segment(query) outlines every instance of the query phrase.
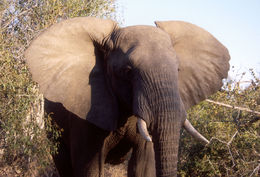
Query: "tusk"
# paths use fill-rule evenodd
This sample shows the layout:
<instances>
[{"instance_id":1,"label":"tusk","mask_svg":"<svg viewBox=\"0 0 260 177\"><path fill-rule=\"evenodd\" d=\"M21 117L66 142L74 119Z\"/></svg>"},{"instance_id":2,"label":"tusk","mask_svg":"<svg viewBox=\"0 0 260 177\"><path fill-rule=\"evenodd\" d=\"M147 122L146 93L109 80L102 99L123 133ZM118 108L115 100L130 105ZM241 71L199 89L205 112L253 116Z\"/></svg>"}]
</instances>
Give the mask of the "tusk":
<instances>
[{"instance_id":1,"label":"tusk","mask_svg":"<svg viewBox=\"0 0 260 177\"><path fill-rule=\"evenodd\" d=\"M143 138L147 141L152 141L152 140L147 130L147 127L146 122L142 119L138 118L137 123L138 129Z\"/></svg>"},{"instance_id":2,"label":"tusk","mask_svg":"<svg viewBox=\"0 0 260 177\"><path fill-rule=\"evenodd\" d=\"M196 139L205 143L206 144L210 143L209 142L208 140L195 129L189 121L187 118L184 123L184 127L188 133L189 133Z\"/></svg>"}]
</instances>

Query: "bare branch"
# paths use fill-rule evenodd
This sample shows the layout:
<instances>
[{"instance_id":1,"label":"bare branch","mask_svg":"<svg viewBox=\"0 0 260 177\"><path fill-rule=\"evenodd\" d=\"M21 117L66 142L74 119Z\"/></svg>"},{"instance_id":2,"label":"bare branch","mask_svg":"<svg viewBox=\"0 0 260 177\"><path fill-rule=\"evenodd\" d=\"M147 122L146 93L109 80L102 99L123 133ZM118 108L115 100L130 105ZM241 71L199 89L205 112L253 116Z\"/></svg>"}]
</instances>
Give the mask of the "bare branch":
<instances>
[{"instance_id":1,"label":"bare branch","mask_svg":"<svg viewBox=\"0 0 260 177\"><path fill-rule=\"evenodd\" d=\"M246 108L242 107L234 106L227 104L215 101L208 99L206 99L206 101L212 103L226 107L234 109L238 109L239 110L248 112L253 113L259 115L260 115L260 112L256 111Z\"/></svg>"},{"instance_id":2,"label":"bare branch","mask_svg":"<svg viewBox=\"0 0 260 177\"><path fill-rule=\"evenodd\" d=\"M221 140L215 137L213 137L210 139L210 143L209 144L214 140L216 140L224 144L227 144L227 142Z\"/></svg>"},{"instance_id":3,"label":"bare branch","mask_svg":"<svg viewBox=\"0 0 260 177\"><path fill-rule=\"evenodd\" d=\"M210 143L213 139L215 139L222 143L226 145L228 150L231 157L232 163L232 165L233 163L232 168L236 165L232 152L230 148L230 145L234 139L238 132L239 131L236 131L229 141L230 142L226 142L219 139L215 137L213 137L210 139Z\"/></svg>"},{"instance_id":4,"label":"bare branch","mask_svg":"<svg viewBox=\"0 0 260 177\"><path fill-rule=\"evenodd\" d=\"M209 157L207 157L207 160L211 166L215 173L216 175L216 169L214 167L213 163L211 162Z\"/></svg>"},{"instance_id":5,"label":"bare branch","mask_svg":"<svg viewBox=\"0 0 260 177\"><path fill-rule=\"evenodd\" d=\"M237 130L233 136L232 136L230 140L227 144L229 146L232 142L235 136L236 136L238 132Z\"/></svg>"},{"instance_id":6,"label":"bare branch","mask_svg":"<svg viewBox=\"0 0 260 177\"><path fill-rule=\"evenodd\" d=\"M6 21L5 25L1 28L5 29L11 22L12 24L12 21L19 17L20 16L21 16L27 13L29 10L24 10L26 11L23 11L17 15L13 16L7 23Z\"/></svg>"},{"instance_id":7,"label":"bare branch","mask_svg":"<svg viewBox=\"0 0 260 177\"><path fill-rule=\"evenodd\" d=\"M233 166L232 164L232 168L236 165L235 162L233 155L230 149L229 145L227 145L228 150L230 155L231 155Z\"/></svg>"},{"instance_id":8,"label":"bare branch","mask_svg":"<svg viewBox=\"0 0 260 177\"><path fill-rule=\"evenodd\" d=\"M251 177L254 173L258 173L257 172L260 168L260 162L258 165L253 171L250 175L249 177Z\"/></svg>"}]
</instances>

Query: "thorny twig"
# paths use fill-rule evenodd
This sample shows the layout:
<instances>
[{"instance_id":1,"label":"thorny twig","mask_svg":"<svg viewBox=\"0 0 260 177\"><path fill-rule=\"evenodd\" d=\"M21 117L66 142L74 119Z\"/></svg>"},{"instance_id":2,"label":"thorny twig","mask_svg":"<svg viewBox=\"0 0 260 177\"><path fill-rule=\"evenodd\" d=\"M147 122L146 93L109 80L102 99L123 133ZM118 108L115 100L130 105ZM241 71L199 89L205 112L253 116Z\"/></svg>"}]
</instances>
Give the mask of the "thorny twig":
<instances>
[{"instance_id":1,"label":"thorny twig","mask_svg":"<svg viewBox=\"0 0 260 177\"><path fill-rule=\"evenodd\" d=\"M2 28L4 29L10 25L15 19L27 13L29 10L24 10L26 11L23 11L17 15L14 16L7 22L5 24ZM30 10L31 10L31 9L30 8Z\"/></svg>"},{"instance_id":2,"label":"thorny twig","mask_svg":"<svg viewBox=\"0 0 260 177\"><path fill-rule=\"evenodd\" d=\"M232 136L230 140L227 144L228 147L232 142L235 136L236 136L238 132L237 130L233 136Z\"/></svg>"},{"instance_id":3,"label":"thorny twig","mask_svg":"<svg viewBox=\"0 0 260 177\"><path fill-rule=\"evenodd\" d=\"M232 163L233 164L232 167L233 168L236 164L232 153L231 150L230 146L234 139L238 133L238 131L236 131L228 142L223 141L215 137L212 137L210 140L211 143L213 141L211 140L216 140L226 145L228 149L229 153L231 157ZM254 169L250 175L249 177L253 176L254 174L258 173L258 172L260 169L260 162L256 168L254 168ZM215 170L212 163L209 159L208 157L208 161L213 168L214 170L215 172ZM236 153L238 153L237 151Z\"/></svg>"},{"instance_id":4,"label":"thorny twig","mask_svg":"<svg viewBox=\"0 0 260 177\"><path fill-rule=\"evenodd\" d=\"M236 164L232 153L230 148L230 144L231 144L235 137L238 133L238 132L237 130L228 142L226 142L221 140L215 137L213 137L210 139L210 143L209 144L215 139L224 144L227 146L229 153L231 157L232 163L233 165L232 166L233 168Z\"/></svg>"},{"instance_id":5,"label":"thorny twig","mask_svg":"<svg viewBox=\"0 0 260 177\"><path fill-rule=\"evenodd\" d=\"M230 144L231 144L235 136L236 136L238 132L237 130L233 136L232 136L230 140L227 144L228 149L232 159L233 166L232 166L233 168L236 164L235 165L235 160L234 159L230 148Z\"/></svg>"},{"instance_id":6,"label":"thorny twig","mask_svg":"<svg viewBox=\"0 0 260 177\"><path fill-rule=\"evenodd\" d=\"M208 156L207 158L207 162L208 161L212 168L215 172L216 174L216 168L215 170L214 166L210 160Z\"/></svg>"},{"instance_id":7,"label":"thorny twig","mask_svg":"<svg viewBox=\"0 0 260 177\"><path fill-rule=\"evenodd\" d=\"M251 177L254 173L258 173L257 172L260 168L260 162L258 165L253 171L250 175L249 177Z\"/></svg>"}]
</instances>

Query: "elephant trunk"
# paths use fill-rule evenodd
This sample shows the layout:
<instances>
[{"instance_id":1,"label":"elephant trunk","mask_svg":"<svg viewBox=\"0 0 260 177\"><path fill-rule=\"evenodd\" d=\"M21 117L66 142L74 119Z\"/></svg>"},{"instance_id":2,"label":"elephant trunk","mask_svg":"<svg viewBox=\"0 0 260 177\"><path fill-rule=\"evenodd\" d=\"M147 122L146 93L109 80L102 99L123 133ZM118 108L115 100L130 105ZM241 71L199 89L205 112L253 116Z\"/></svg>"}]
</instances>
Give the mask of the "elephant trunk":
<instances>
[{"instance_id":1,"label":"elephant trunk","mask_svg":"<svg viewBox=\"0 0 260 177\"><path fill-rule=\"evenodd\" d=\"M152 135L153 139L155 156L156 168L156 175L162 177L168 177L177 176L177 170L178 154L178 150L180 134L180 130L182 122L177 120L174 120L174 118L171 113L170 115L168 115L160 116L162 120L162 122L158 123L157 128L154 130Z\"/></svg>"},{"instance_id":2,"label":"elephant trunk","mask_svg":"<svg viewBox=\"0 0 260 177\"><path fill-rule=\"evenodd\" d=\"M147 128L152 136L152 140L154 145L156 172L158 177L173 176L177 176L178 147L179 145L180 130L185 119L186 114L180 96L178 89L178 82L177 74L171 71L173 70L175 65L163 66L155 67L148 71L144 72L140 72L141 77L136 77L139 79L134 85L134 89L133 110L135 115L142 120L139 120L140 124L147 125ZM150 138L145 126L139 126L144 128L139 128L139 131L149 142Z\"/></svg>"}]
</instances>

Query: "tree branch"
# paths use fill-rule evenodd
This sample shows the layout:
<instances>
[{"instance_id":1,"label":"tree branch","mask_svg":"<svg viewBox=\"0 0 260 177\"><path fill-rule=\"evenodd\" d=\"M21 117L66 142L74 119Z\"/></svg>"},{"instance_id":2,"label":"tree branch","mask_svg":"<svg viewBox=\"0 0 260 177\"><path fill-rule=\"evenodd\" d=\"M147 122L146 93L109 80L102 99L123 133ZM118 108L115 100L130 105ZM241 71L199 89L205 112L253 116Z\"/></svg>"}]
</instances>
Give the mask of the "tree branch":
<instances>
[{"instance_id":1,"label":"tree branch","mask_svg":"<svg viewBox=\"0 0 260 177\"><path fill-rule=\"evenodd\" d=\"M253 171L250 175L249 177L251 177L255 172L257 175L257 172L260 168L260 162L258 165Z\"/></svg>"},{"instance_id":2,"label":"tree branch","mask_svg":"<svg viewBox=\"0 0 260 177\"><path fill-rule=\"evenodd\" d=\"M8 25L10 25L17 18L27 13L29 10L22 11L21 13L19 13L19 14L15 15L7 22L5 24L4 23L2 28L4 29L9 26ZM2 24L1 25L2 25Z\"/></svg>"},{"instance_id":3,"label":"tree branch","mask_svg":"<svg viewBox=\"0 0 260 177\"><path fill-rule=\"evenodd\" d=\"M234 106L227 104L215 101L208 99L206 99L206 101L211 103L226 107L235 109L248 112L253 113L259 115L260 115L260 112L256 111L246 108L242 107Z\"/></svg>"}]
</instances>

